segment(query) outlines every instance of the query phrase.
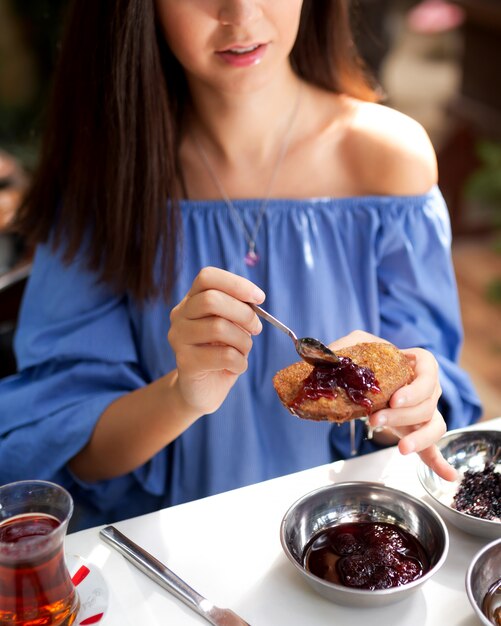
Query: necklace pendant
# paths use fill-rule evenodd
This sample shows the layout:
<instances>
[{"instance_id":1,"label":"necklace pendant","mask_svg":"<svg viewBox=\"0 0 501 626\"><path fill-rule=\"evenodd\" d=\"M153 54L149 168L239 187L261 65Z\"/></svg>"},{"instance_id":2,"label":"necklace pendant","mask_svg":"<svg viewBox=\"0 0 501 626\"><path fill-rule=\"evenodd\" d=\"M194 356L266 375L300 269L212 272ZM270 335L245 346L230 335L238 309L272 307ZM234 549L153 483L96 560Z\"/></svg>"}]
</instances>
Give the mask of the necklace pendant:
<instances>
[{"instance_id":1,"label":"necklace pendant","mask_svg":"<svg viewBox=\"0 0 501 626\"><path fill-rule=\"evenodd\" d=\"M246 255L244 259L247 266L252 267L254 267L258 263L260 258L253 248L250 248Z\"/></svg>"}]
</instances>

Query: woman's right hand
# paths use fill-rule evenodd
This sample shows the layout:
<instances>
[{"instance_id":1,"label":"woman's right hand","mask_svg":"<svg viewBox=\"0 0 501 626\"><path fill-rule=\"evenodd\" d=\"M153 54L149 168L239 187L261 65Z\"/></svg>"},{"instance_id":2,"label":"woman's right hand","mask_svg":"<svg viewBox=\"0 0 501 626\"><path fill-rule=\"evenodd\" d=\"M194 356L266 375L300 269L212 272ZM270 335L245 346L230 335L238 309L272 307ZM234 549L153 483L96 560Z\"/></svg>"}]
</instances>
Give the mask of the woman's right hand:
<instances>
[{"instance_id":1,"label":"woman's right hand","mask_svg":"<svg viewBox=\"0 0 501 626\"><path fill-rule=\"evenodd\" d=\"M177 384L182 397L190 408L201 415L214 412L222 403L240 374L246 371L248 355L252 347L252 336L261 333L262 324L247 302L259 304L265 300L265 294L249 280L219 268L205 267L199 272L189 291L180 303L172 309L170 317L171 325L168 335L168 340L176 356L177 370Z\"/></svg>"}]
</instances>

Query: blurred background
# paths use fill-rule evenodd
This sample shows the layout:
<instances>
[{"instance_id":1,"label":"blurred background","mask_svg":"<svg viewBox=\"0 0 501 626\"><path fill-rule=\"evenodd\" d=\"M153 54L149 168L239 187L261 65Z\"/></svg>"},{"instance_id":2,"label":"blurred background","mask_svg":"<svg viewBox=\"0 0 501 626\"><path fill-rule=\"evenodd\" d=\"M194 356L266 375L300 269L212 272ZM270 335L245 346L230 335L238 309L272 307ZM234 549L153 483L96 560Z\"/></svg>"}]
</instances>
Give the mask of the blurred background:
<instances>
[{"instance_id":1,"label":"blurred background","mask_svg":"<svg viewBox=\"0 0 501 626\"><path fill-rule=\"evenodd\" d=\"M462 364L472 378L484 404L484 420L501 415L501 73L501 0L349 0L356 41L364 60L385 94L385 104L412 116L426 128L437 151L441 189L449 207L454 236L453 256L458 282L465 332ZM0 378L16 371L12 340L23 291L30 269L31 252L21 240L7 231L8 225L18 206L37 162L40 138L43 130L45 106L58 53L61 29L68 0L0 0Z\"/></svg>"}]
</instances>

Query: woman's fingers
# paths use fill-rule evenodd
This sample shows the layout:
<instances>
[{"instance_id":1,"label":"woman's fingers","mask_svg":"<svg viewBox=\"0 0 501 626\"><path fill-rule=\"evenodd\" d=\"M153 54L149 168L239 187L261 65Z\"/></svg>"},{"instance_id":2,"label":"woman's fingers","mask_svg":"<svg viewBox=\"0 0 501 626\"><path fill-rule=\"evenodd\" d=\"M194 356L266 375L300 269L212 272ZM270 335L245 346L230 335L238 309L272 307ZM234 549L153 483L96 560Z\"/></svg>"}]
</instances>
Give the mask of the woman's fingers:
<instances>
[{"instance_id":1,"label":"woman's fingers","mask_svg":"<svg viewBox=\"0 0 501 626\"><path fill-rule=\"evenodd\" d=\"M220 317L230 321L244 329L250 334L258 334L262 328L262 323L252 309L248 306L246 302L262 302L265 298L265 294L252 282L240 276L218 268L207 267L202 269L194 280L190 290L183 300L171 310L171 321L173 325L184 319L197 320L207 317Z\"/></svg>"},{"instance_id":2,"label":"woman's fingers","mask_svg":"<svg viewBox=\"0 0 501 626\"><path fill-rule=\"evenodd\" d=\"M261 303L265 300L265 295L263 291L253 283L247 279L228 271L212 267L205 267L199 273L193 282L187 297L195 296L199 293L211 290L217 290L226 293L234 298L243 302L253 302L257 304Z\"/></svg>"},{"instance_id":3,"label":"woman's fingers","mask_svg":"<svg viewBox=\"0 0 501 626\"><path fill-rule=\"evenodd\" d=\"M383 409L371 415L369 421L372 426L380 426L397 427L410 426L426 422L433 418L436 407L441 394L441 390L440 386L436 385L431 395L415 405L411 405L398 408Z\"/></svg>"},{"instance_id":4,"label":"woman's fingers","mask_svg":"<svg viewBox=\"0 0 501 626\"><path fill-rule=\"evenodd\" d=\"M412 432L406 435L399 441L398 446L401 453L406 454L416 451L424 462L438 475L449 481L453 481L457 479L457 471L446 460L438 448L435 444L446 432L446 425L440 412L436 409L432 420L415 428Z\"/></svg>"},{"instance_id":5,"label":"woman's fingers","mask_svg":"<svg viewBox=\"0 0 501 626\"><path fill-rule=\"evenodd\" d=\"M377 427L385 426L394 428L410 426L424 423L432 419L437 403L436 398L430 397L416 406L399 409L383 409L373 414L369 417L369 422L372 426Z\"/></svg>"},{"instance_id":6,"label":"woman's fingers","mask_svg":"<svg viewBox=\"0 0 501 626\"><path fill-rule=\"evenodd\" d=\"M412 452L421 452L440 439L446 433L446 425L439 411L435 410L433 417L430 421L413 427L410 433L404 435L397 446L404 455Z\"/></svg>"},{"instance_id":7,"label":"woman's fingers","mask_svg":"<svg viewBox=\"0 0 501 626\"><path fill-rule=\"evenodd\" d=\"M220 317L208 317L195 321L187 320L182 321L177 332L180 339L179 345L200 346L211 344L216 345L225 345L235 348L244 356L248 355L252 346L252 340L249 333L230 321ZM176 339L176 334L174 331L170 339L174 348L178 347L178 343Z\"/></svg>"},{"instance_id":8,"label":"woman's fingers","mask_svg":"<svg viewBox=\"0 0 501 626\"><path fill-rule=\"evenodd\" d=\"M228 345L202 345L200 346L189 346L184 349L176 356L178 368L192 375L198 375L205 376L206 373L213 372L220 372L224 371L238 376L247 370L248 364L247 358L240 351L233 347Z\"/></svg>"},{"instance_id":9,"label":"woman's fingers","mask_svg":"<svg viewBox=\"0 0 501 626\"><path fill-rule=\"evenodd\" d=\"M437 475L448 481L455 481L458 477L458 471L448 463L436 445L433 445L418 453L424 463L430 467Z\"/></svg>"},{"instance_id":10,"label":"woman's fingers","mask_svg":"<svg viewBox=\"0 0 501 626\"><path fill-rule=\"evenodd\" d=\"M438 390L437 401L441 394L438 382L438 365L436 359L429 351L418 348L410 350L401 350L413 363L415 378L411 383L402 387L394 393L390 401L391 408L409 407L418 405L427 398L434 397Z\"/></svg>"},{"instance_id":11,"label":"woman's fingers","mask_svg":"<svg viewBox=\"0 0 501 626\"><path fill-rule=\"evenodd\" d=\"M372 426L384 426L399 438L398 447L402 454L417 452L425 463L444 479L451 481L457 479L457 472L445 459L435 444L446 431L446 425L436 405L442 393L438 376L438 364L432 353L421 348L402 349L415 372L415 380L396 391L390 400L390 406L371 415L369 421ZM381 341L381 339L362 331L356 331L328 345L334 350L360 342Z\"/></svg>"},{"instance_id":12,"label":"woman's fingers","mask_svg":"<svg viewBox=\"0 0 501 626\"><path fill-rule=\"evenodd\" d=\"M183 311L183 316L190 320L198 320L209 317L213 318L218 317L229 321L244 329L250 334L257 335L262 329L262 324L258 317L253 310L246 302L242 302L223 292L215 290L208 290L187 298L184 304Z\"/></svg>"},{"instance_id":13,"label":"woman's fingers","mask_svg":"<svg viewBox=\"0 0 501 626\"><path fill-rule=\"evenodd\" d=\"M227 392L232 376L237 376L246 371L248 355L252 347L252 336L262 331L262 323L247 302L263 302L265 294L249 280L218 268L207 267L201 270L195 279L190 290L179 304L172 309L170 316L171 323L168 335L168 339L175 353L178 371L182 378L185 395L196 396L197 404L207 403L207 395L218 396L211 406L218 404ZM225 374L231 375L227 380Z\"/></svg>"}]
</instances>

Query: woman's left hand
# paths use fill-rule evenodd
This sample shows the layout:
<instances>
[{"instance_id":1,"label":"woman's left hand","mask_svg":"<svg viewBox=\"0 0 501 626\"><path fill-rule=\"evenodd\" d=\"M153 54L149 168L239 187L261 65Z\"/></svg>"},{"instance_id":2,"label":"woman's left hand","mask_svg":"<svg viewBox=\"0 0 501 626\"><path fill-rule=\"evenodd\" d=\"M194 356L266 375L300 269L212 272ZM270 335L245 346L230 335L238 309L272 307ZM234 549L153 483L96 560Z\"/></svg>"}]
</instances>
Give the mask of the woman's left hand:
<instances>
[{"instance_id":1,"label":"woman's left hand","mask_svg":"<svg viewBox=\"0 0 501 626\"><path fill-rule=\"evenodd\" d=\"M447 430L445 422L436 405L442 393L438 374L439 370L437 361L431 352L421 348L402 349L414 369L415 377L411 383L397 390L390 399L389 407L373 413L369 419L370 425L388 430L398 438L398 448L402 454L417 452L423 461L437 474L443 478L451 481L457 479L457 472L445 459L435 444ZM332 345L333 349L356 343L371 341L382 341L381 339L363 331L356 331Z\"/></svg>"}]
</instances>

